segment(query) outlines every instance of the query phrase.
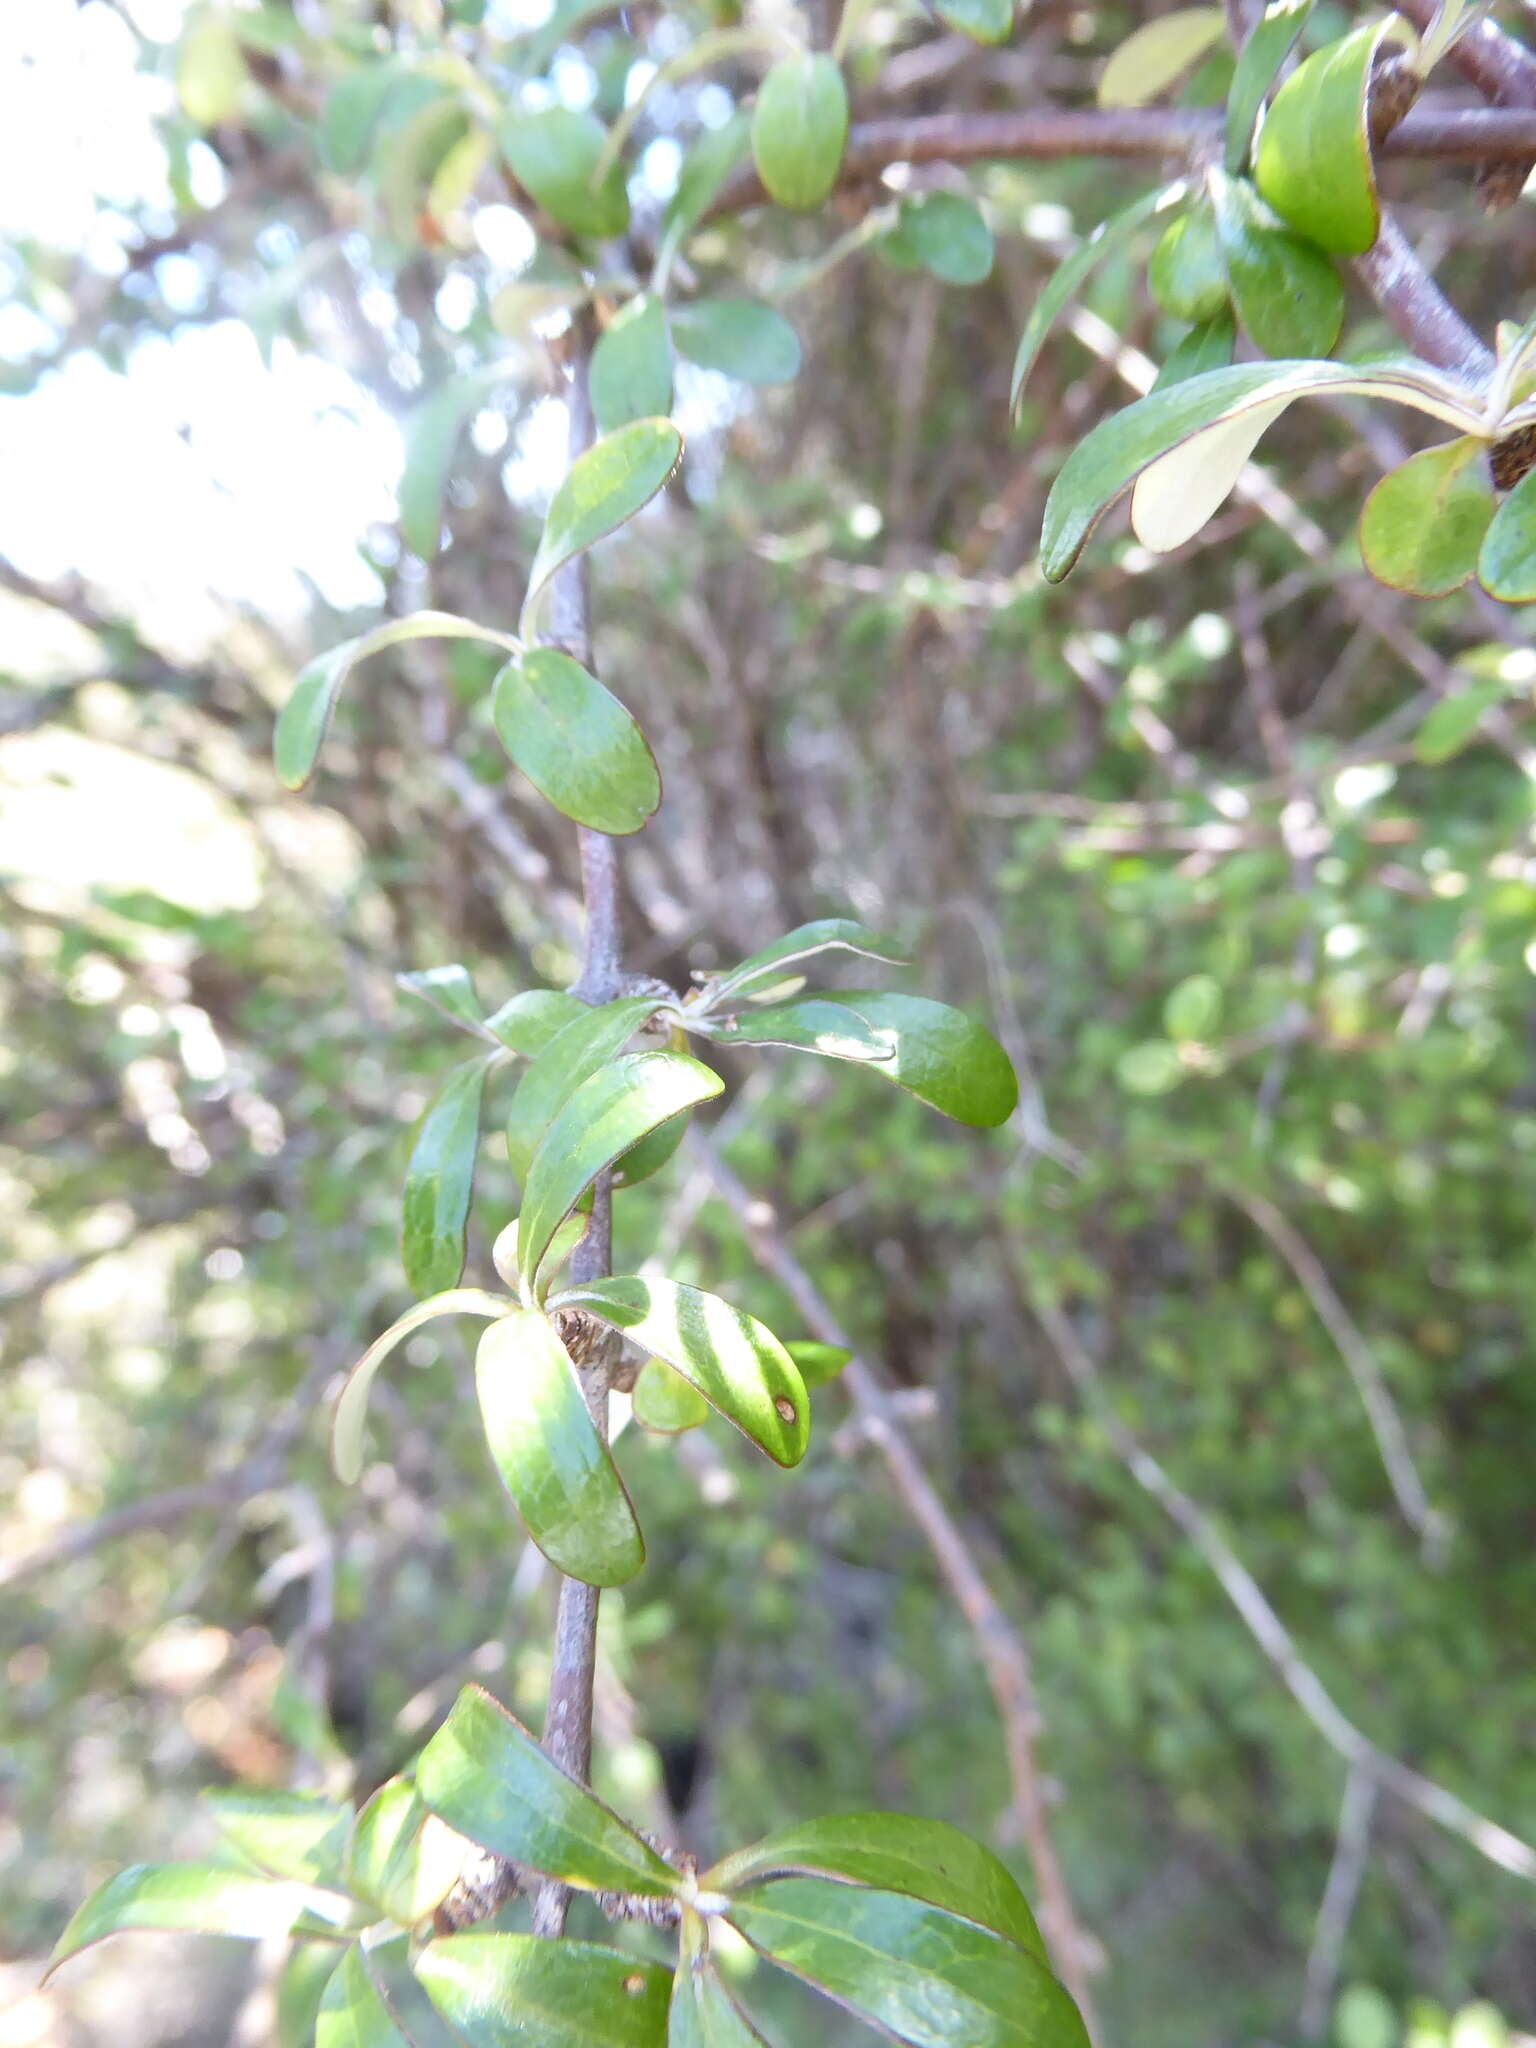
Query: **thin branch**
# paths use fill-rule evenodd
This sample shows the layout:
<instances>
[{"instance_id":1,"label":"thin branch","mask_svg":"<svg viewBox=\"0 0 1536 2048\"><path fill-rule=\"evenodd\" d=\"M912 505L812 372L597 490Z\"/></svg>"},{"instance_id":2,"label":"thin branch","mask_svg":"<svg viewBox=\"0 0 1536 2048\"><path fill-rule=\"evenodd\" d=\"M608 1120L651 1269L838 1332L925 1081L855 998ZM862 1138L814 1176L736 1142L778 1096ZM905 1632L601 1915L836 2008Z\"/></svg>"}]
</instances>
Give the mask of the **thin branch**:
<instances>
[{"instance_id":1,"label":"thin branch","mask_svg":"<svg viewBox=\"0 0 1536 2048\"><path fill-rule=\"evenodd\" d=\"M1315 2039L1323 2037L1333 2005L1349 1925L1354 1913L1369 1858L1371 1829L1378 1787L1368 1773L1353 1765L1348 1772L1341 1808L1334 1853L1318 1913L1312 1944L1308 1955L1300 2026L1305 2037Z\"/></svg>"},{"instance_id":2,"label":"thin branch","mask_svg":"<svg viewBox=\"0 0 1536 2048\"><path fill-rule=\"evenodd\" d=\"M1421 358L1475 383L1483 381L1493 368L1493 356L1446 298L1423 266L1390 214L1383 211L1379 236L1370 250L1353 260L1353 271L1396 332Z\"/></svg>"},{"instance_id":3,"label":"thin branch","mask_svg":"<svg viewBox=\"0 0 1536 2048\"><path fill-rule=\"evenodd\" d=\"M930 1545L941 1574L975 1638L1002 1727L1015 1806L1038 1890L1041 1921L1060 1970L1091 2034L1096 2034L1090 1978L1099 1950L1079 1924L1051 1836L1045 1794L1033 1747L1042 1725L1027 1648L994 1595L963 1536L908 1440L891 1397L870 1365L856 1353L839 1376L864 1437L882 1456L898 1497ZM846 1349L855 1349L810 1277L791 1251L771 1207L753 1196L703 1136L691 1131L684 1144L739 1222L757 1262L786 1289L817 1338Z\"/></svg>"},{"instance_id":4,"label":"thin branch","mask_svg":"<svg viewBox=\"0 0 1536 2048\"><path fill-rule=\"evenodd\" d=\"M1536 1884L1536 1847L1484 1816L1457 1795L1377 1746L1348 1718L1302 1656L1296 1642L1258 1584L1204 1510L1172 1481L1165 1469L1119 1417L1099 1369L1068 1316L1025 1268L1020 1272L1026 1301L1082 1399L1091 1409L1119 1459L1144 1490L1155 1499L1204 1560L1255 1641L1301 1709L1333 1750L1375 1784L1454 1834L1499 1867Z\"/></svg>"}]
</instances>

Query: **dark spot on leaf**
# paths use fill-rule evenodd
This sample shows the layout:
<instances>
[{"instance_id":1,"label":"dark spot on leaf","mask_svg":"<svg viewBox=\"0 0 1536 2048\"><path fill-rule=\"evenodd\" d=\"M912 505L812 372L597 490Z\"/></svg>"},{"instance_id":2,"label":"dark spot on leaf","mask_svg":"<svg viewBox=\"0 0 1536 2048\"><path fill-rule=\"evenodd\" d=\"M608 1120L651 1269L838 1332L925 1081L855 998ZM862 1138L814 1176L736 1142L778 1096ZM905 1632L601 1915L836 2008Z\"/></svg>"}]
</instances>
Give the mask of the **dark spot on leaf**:
<instances>
[{"instance_id":1,"label":"dark spot on leaf","mask_svg":"<svg viewBox=\"0 0 1536 2048\"><path fill-rule=\"evenodd\" d=\"M777 1413L784 1422L792 1424L797 1418L797 1411L793 1402L787 1397L781 1395L775 1398L774 1405Z\"/></svg>"}]
</instances>

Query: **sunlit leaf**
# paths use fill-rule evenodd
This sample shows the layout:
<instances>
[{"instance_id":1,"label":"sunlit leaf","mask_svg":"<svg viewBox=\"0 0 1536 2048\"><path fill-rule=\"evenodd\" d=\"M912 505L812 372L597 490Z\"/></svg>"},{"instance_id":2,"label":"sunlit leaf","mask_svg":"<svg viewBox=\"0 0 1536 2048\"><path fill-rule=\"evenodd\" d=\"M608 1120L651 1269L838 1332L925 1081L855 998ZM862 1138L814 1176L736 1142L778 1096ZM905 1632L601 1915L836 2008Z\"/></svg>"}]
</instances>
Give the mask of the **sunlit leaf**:
<instances>
[{"instance_id":1,"label":"sunlit leaf","mask_svg":"<svg viewBox=\"0 0 1536 2048\"><path fill-rule=\"evenodd\" d=\"M496 732L512 761L556 809L580 824L615 836L638 831L661 803L661 781L651 749L633 716L589 671L562 650L536 646L515 657L498 673L492 693L492 714Z\"/></svg>"},{"instance_id":2,"label":"sunlit leaf","mask_svg":"<svg viewBox=\"0 0 1536 2048\"><path fill-rule=\"evenodd\" d=\"M959 1011L925 998L887 991L828 992L824 1000L850 1007L888 1049L889 1058L861 1062L862 1070L890 1081L959 1122L984 1127L1004 1123L1017 1106L1018 1086L1011 1064L997 1040Z\"/></svg>"},{"instance_id":3,"label":"sunlit leaf","mask_svg":"<svg viewBox=\"0 0 1536 2048\"><path fill-rule=\"evenodd\" d=\"M732 1423L780 1464L793 1465L803 1457L809 1439L810 1409L803 1381L787 1351L764 1325L715 1295L668 1280L633 1276L603 1279L576 1287L557 1297L559 1305L578 1306L623 1332L639 1351L664 1360Z\"/></svg>"},{"instance_id":4,"label":"sunlit leaf","mask_svg":"<svg viewBox=\"0 0 1536 2048\"><path fill-rule=\"evenodd\" d=\"M675 1973L666 2039L667 2048L768 2048L764 2039L744 2014L716 1972L709 1965L706 1954L691 1962L685 1957Z\"/></svg>"},{"instance_id":5,"label":"sunlit leaf","mask_svg":"<svg viewBox=\"0 0 1536 2048\"><path fill-rule=\"evenodd\" d=\"M417 1961L417 1973L433 2000L471 2048L662 2048L672 1973L633 1955L573 1940L551 1941L521 1934L473 1933L452 1936L432 1943Z\"/></svg>"},{"instance_id":6,"label":"sunlit leaf","mask_svg":"<svg viewBox=\"0 0 1536 2048\"><path fill-rule=\"evenodd\" d=\"M471 130L461 93L438 84L428 101L396 126L388 121L397 96L386 98L382 121L375 133L371 169L379 203L390 237L404 250L417 246L432 184L443 163Z\"/></svg>"},{"instance_id":7,"label":"sunlit leaf","mask_svg":"<svg viewBox=\"0 0 1536 2048\"><path fill-rule=\"evenodd\" d=\"M525 629L536 597L560 567L636 515L665 485L681 461L683 438L669 419L638 420L605 436L573 463L552 500L530 575L523 611Z\"/></svg>"},{"instance_id":8,"label":"sunlit leaf","mask_svg":"<svg viewBox=\"0 0 1536 2048\"><path fill-rule=\"evenodd\" d=\"M1159 96L1221 41L1227 27L1222 7L1198 6L1174 10L1139 26L1115 50L1101 75L1097 96L1100 107L1140 107Z\"/></svg>"},{"instance_id":9,"label":"sunlit leaf","mask_svg":"<svg viewBox=\"0 0 1536 2048\"><path fill-rule=\"evenodd\" d=\"M562 998L575 1007L569 1021L549 1038L521 1078L512 1099L507 1130L508 1155L516 1178L525 1183L533 1155L554 1119L582 1083L621 1051L656 1009L655 998L632 997L597 1006L582 1005L574 998Z\"/></svg>"},{"instance_id":10,"label":"sunlit leaf","mask_svg":"<svg viewBox=\"0 0 1536 2048\"><path fill-rule=\"evenodd\" d=\"M469 1844L437 1816L428 1812L411 1780L395 1777L382 1786L358 1812L348 1853L348 1890L403 1928L415 1927L440 1904L459 1876Z\"/></svg>"},{"instance_id":11,"label":"sunlit leaf","mask_svg":"<svg viewBox=\"0 0 1536 2048\"><path fill-rule=\"evenodd\" d=\"M311 660L301 672L277 723L274 742L275 763L280 780L290 789L300 789L313 771L340 689L355 665L393 645L421 638L467 638L489 643L515 653L521 644L513 636L446 613L423 611L386 623Z\"/></svg>"},{"instance_id":12,"label":"sunlit leaf","mask_svg":"<svg viewBox=\"0 0 1536 2048\"><path fill-rule=\"evenodd\" d=\"M1189 187L1181 179L1140 197L1099 224L1073 252L1059 264L1036 301L1020 339L1011 374L1010 405L1016 412L1024 384L1053 325L1091 271L1108 257L1127 245L1147 222L1184 201Z\"/></svg>"},{"instance_id":13,"label":"sunlit leaf","mask_svg":"<svg viewBox=\"0 0 1536 2048\"><path fill-rule=\"evenodd\" d=\"M218 6L191 9L176 46L176 91L182 107L193 124L204 129L232 120L241 108L250 75L232 17Z\"/></svg>"},{"instance_id":14,"label":"sunlit leaf","mask_svg":"<svg viewBox=\"0 0 1536 2048\"><path fill-rule=\"evenodd\" d=\"M1505 701L1508 693L1505 685L1496 681L1469 684L1437 702L1421 724L1414 738L1414 753L1425 765L1438 765L1455 757L1477 734L1485 714Z\"/></svg>"},{"instance_id":15,"label":"sunlit leaf","mask_svg":"<svg viewBox=\"0 0 1536 2048\"><path fill-rule=\"evenodd\" d=\"M328 1929L343 1926L352 1915L351 1902L335 1892L296 1882L257 1876L222 1865L188 1863L167 1865L137 1865L121 1871L96 1890L75 1913L54 1947L49 1970L109 1935L132 1930L183 1931L258 1940L318 1922Z\"/></svg>"},{"instance_id":16,"label":"sunlit leaf","mask_svg":"<svg viewBox=\"0 0 1536 2048\"><path fill-rule=\"evenodd\" d=\"M398 974L395 978L398 986L421 998L449 1019L480 1036L486 1035L486 1022L469 970L457 962L435 968Z\"/></svg>"},{"instance_id":17,"label":"sunlit leaf","mask_svg":"<svg viewBox=\"0 0 1536 2048\"><path fill-rule=\"evenodd\" d=\"M430 1103L421 1120L408 1165L402 1204L402 1257L407 1283L418 1296L436 1295L455 1286L461 1274L465 1255L465 1234L478 1148L481 1107L488 1067L486 1059L479 1056L456 1069Z\"/></svg>"},{"instance_id":18,"label":"sunlit leaf","mask_svg":"<svg viewBox=\"0 0 1536 2048\"><path fill-rule=\"evenodd\" d=\"M1363 559L1376 579L1420 597L1439 596L1459 588L1474 574L1483 541L1495 513L1495 498L1485 467L1486 442L1471 436L1416 453L1380 480L1368 495L1360 516L1359 535Z\"/></svg>"},{"instance_id":19,"label":"sunlit leaf","mask_svg":"<svg viewBox=\"0 0 1536 2048\"><path fill-rule=\"evenodd\" d=\"M585 1187L632 1145L667 1119L723 1091L720 1078L690 1056L659 1050L621 1055L585 1080L551 1125L529 1165L520 1220L519 1260L528 1284L557 1226L574 1207Z\"/></svg>"},{"instance_id":20,"label":"sunlit leaf","mask_svg":"<svg viewBox=\"0 0 1536 2048\"><path fill-rule=\"evenodd\" d=\"M1286 228L1270 213L1247 180L1213 172L1211 178L1216 222L1232 300L1242 326L1259 348L1276 359L1327 355L1338 339L1344 316L1344 288L1331 262L1312 242Z\"/></svg>"},{"instance_id":21,"label":"sunlit leaf","mask_svg":"<svg viewBox=\"0 0 1536 2048\"><path fill-rule=\"evenodd\" d=\"M567 992L547 989L533 989L514 995L485 1021L487 1031L509 1047L531 1059L541 1053L566 1026L584 1013L587 1006Z\"/></svg>"},{"instance_id":22,"label":"sunlit leaf","mask_svg":"<svg viewBox=\"0 0 1536 2048\"><path fill-rule=\"evenodd\" d=\"M700 1426L710 1418L710 1406L691 1384L662 1360L653 1357L642 1366L632 1391L631 1406L635 1421L648 1430L664 1434L678 1434Z\"/></svg>"},{"instance_id":23,"label":"sunlit leaf","mask_svg":"<svg viewBox=\"0 0 1536 2048\"><path fill-rule=\"evenodd\" d=\"M1357 29L1307 56L1278 90L1266 114L1254 155L1254 175L1258 190L1279 215L1319 247L1344 255L1361 255L1375 243L1381 224L1369 129L1368 104L1373 67L1393 19L1389 17Z\"/></svg>"},{"instance_id":24,"label":"sunlit leaf","mask_svg":"<svg viewBox=\"0 0 1536 2048\"><path fill-rule=\"evenodd\" d=\"M902 963L906 957L892 942L850 918L825 918L797 927L722 974L711 993L711 1002L755 993L780 978L785 967L828 951L845 951L894 964Z\"/></svg>"},{"instance_id":25,"label":"sunlit leaf","mask_svg":"<svg viewBox=\"0 0 1536 2048\"><path fill-rule=\"evenodd\" d=\"M365 1352L348 1377L337 1402L332 1421L331 1453L334 1470L345 1483L354 1483L361 1474L364 1426L371 1383L381 1365L406 1337L437 1316L463 1313L492 1319L505 1315L511 1305L505 1298L476 1289L455 1289L418 1303L386 1330Z\"/></svg>"},{"instance_id":26,"label":"sunlit leaf","mask_svg":"<svg viewBox=\"0 0 1536 2048\"><path fill-rule=\"evenodd\" d=\"M833 1345L817 1340L787 1340L784 1347L795 1363L808 1390L812 1390L834 1379L851 1360L854 1354L845 1347Z\"/></svg>"},{"instance_id":27,"label":"sunlit leaf","mask_svg":"<svg viewBox=\"0 0 1536 2048\"><path fill-rule=\"evenodd\" d=\"M689 360L757 387L788 382L800 371L801 347L795 330L783 316L770 307L742 298L699 298L673 309L670 331L679 353Z\"/></svg>"},{"instance_id":28,"label":"sunlit leaf","mask_svg":"<svg viewBox=\"0 0 1536 2048\"><path fill-rule=\"evenodd\" d=\"M311 1792L275 1790L265 1791L242 1786L214 1788L203 1796L222 1837L258 1868L274 1876L339 1888L342 1883L346 1843L353 1817L350 1810Z\"/></svg>"},{"instance_id":29,"label":"sunlit leaf","mask_svg":"<svg viewBox=\"0 0 1536 2048\"><path fill-rule=\"evenodd\" d=\"M348 1950L323 1992L316 2018L313 2048L413 2048L409 2037L396 2022L365 1966L361 1949L356 1944Z\"/></svg>"},{"instance_id":30,"label":"sunlit leaf","mask_svg":"<svg viewBox=\"0 0 1536 2048\"><path fill-rule=\"evenodd\" d=\"M444 499L454 456L463 428L482 409L495 389L508 380L509 364L499 363L453 379L438 388L413 415L405 434L405 461L398 493L401 531L409 547L421 558L428 561L437 554L443 520Z\"/></svg>"},{"instance_id":31,"label":"sunlit leaf","mask_svg":"<svg viewBox=\"0 0 1536 2048\"><path fill-rule=\"evenodd\" d=\"M1481 582L1496 598L1519 603L1536 601L1536 468L1526 474L1500 503L1487 532L1479 556L1477 573Z\"/></svg>"},{"instance_id":32,"label":"sunlit leaf","mask_svg":"<svg viewBox=\"0 0 1536 2048\"><path fill-rule=\"evenodd\" d=\"M478 1685L461 1691L450 1713L418 1759L415 1779L425 1803L451 1827L500 1856L532 1867L577 1888L673 1896L683 1880L639 1835L548 1757L528 1731Z\"/></svg>"},{"instance_id":33,"label":"sunlit leaf","mask_svg":"<svg viewBox=\"0 0 1536 2048\"><path fill-rule=\"evenodd\" d=\"M845 1003L826 1001L813 997L717 1017L713 1022L709 1034L721 1043L792 1047L846 1060L885 1060L891 1057L889 1043Z\"/></svg>"},{"instance_id":34,"label":"sunlit leaf","mask_svg":"<svg viewBox=\"0 0 1536 2048\"><path fill-rule=\"evenodd\" d=\"M579 1214L568 1218L559 1228L541 1262L537 1287L546 1288L552 1273L565 1263L585 1234L588 1218ZM519 1233L518 1221L514 1218L498 1235L492 1246L492 1263L498 1275L510 1286L518 1286L517 1246Z\"/></svg>"},{"instance_id":35,"label":"sunlit leaf","mask_svg":"<svg viewBox=\"0 0 1536 2048\"><path fill-rule=\"evenodd\" d=\"M1036 1955L971 1920L962 1919L909 1895L796 1876L755 1886L733 1902L728 1918L761 1953L915 2048L1087 2048L1088 2036L1070 1998Z\"/></svg>"},{"instance_id":36,"label":"sunlit leaf","mask_svg":"<svg viewBox=\"0 0 1536 2048\"><path fill-rule=\"evenodd\" d=\"M751 139L754 158L764 187L779 204L798 210L812 210L820 206L834 188L842 162L849 121L848 95L839 67L829 55L807 53L781 59L769 70L758 90L752 116Z\"/></svg>"},{"instance_id":37,"label":"sunlit leaf","mask_svg":"<svg viewBox=\"0 0 1536 2048\"><path fill-rule=\"evenodd\" d=\"M1199 532L1231 492L1263 434L1291 401L1279 398L1227 418L1187 440L1146 467L1134 484L1131 503L1131 525L1139 541L1154 553L1174 550Z\"/></svg>"},{"instance_id":38,"label":"sunlit leaf","mask_svg":"<svg viewBox=\"0 0 1536 2048\"><path fill-rule=\"evenodd\" d=\"M628 226L630 210L623 165L615 162L595 181L607 134L594 114L554 105L534 112L516 108L504 116L497 133L503 156L517 181L562 226L579 235L606 238L623 234Z\"/></svg>"},{"instance_id":39,"label":"sunlit leaf","mask_svg":"<svg viewBox=\"0 0 1536 2048\"><path fill-rule=\"evenodd\" d=\"M1163 1026L1169 1038L1179 1043L1208 1042L1221 1027L1222 993L1219 982L1210 974L1198 973L1186 977L1170 991L1163 1004Z\"/></svg>"},{"instance_id":40,"label":"sunlit leaf","mask_svg":"<svg viewBox=\"0 0 1536 2048\"><path fill-rule=\"evenodd\" d=\"M639 295L620 310L604 330L593 350L589 372L592 403L599 430L605 433L642 418L668 414L672 405L672 360L667 318L660 300L653 295Z\"/></svg>"},{"instance_id":41,"label":"sunlit leaf","mask_svg":"<svg viewBox=\"0 0 1536 2048\"><path fill-rule=\"evenodd\" d=\"M1263 102L1309 18L1315 0L1272 0L1246 40L1238 58L1228 96L1225 129L1224 167L1231 175L1240 172L1246 164L1255 123Z\"/></svg>"}]
</instances>

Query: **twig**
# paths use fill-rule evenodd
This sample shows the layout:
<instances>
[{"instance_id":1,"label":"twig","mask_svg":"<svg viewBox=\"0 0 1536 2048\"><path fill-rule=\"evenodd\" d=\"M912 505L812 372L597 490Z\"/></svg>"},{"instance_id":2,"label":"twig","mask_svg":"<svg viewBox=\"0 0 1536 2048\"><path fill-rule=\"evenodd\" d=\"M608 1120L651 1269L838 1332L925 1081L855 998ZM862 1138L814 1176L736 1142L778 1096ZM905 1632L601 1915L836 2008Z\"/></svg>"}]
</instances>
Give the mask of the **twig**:
<instances>
[{"instance_id":1,"label":"twig","mask_svg":"<svg viewBox=\"0 0 1536 2048\"><path fill-rule=\"evenodd\" d=\"M1016 1810L1036 1882L1042 1924L1064 1979L1092 2036L1096 2032L1089 1980L1098 1949L1078 1922L1054 1846L1034 1746L1042 1727L1027 1647L998 1602L964 1538L903 1431L891 1397L869 1364L856 1353L839 1376L865 1438L881 1455L900 1500L929 1543L942 1576L974 1636L1002 1726ZM692 1131L684 1143L692 1158L706 1171L724 1203L737 1217L757 1262L785 1288L818 1339L848 1349L854 1348L806 1270L790 1251L771 1206L755 1198L704 1137Z\"/></svg>"},{"instance_id":2,"label":"twig","mask_svg":"<svg viewBox=\"0 0 1536 2048\"><path fill-rule=\"evenodd\" d=\"M1314 2039L1323 2037L1332 2008L1348 1929L1359 1895L1369 1856L1371 1826L1378 1790L1370 1774L1352 1765L1347 1774L1333 1857L1319 1909L1312 1944L1308 1956L1300 2021L1303 2035Z\"/></svg>"},{"instance_id":3,"label":"twig","mask_svg":"<svg viewBox=\"0 0 1536 2048\"><path fill-rule=\"evenodd\" d=\"M1024 1267L1021 1275L1027 1304L1047 1336L1069 1378L1102 1427L1117 1456L1138 1483L1161 1506L1207 1564L1253 1638L1303 1712L1333 1750L1372 1782L1463 1840L1497 1866L1536 1884L1536 1848L1480 1813L1456 1794L1375 1745L1342 1711L1311 1668L1265 1594L1203 1509L1173 1482L1161 1464L1122 1421L1109 1396L1101 1374L1070 1318Z\"/></svg>"},{"instance_id":4,"label":"twig","mask_svg":"<svg viewBox=\"0 0 1536 2048\"><path fill-rule=\"evenodd\" d=\"M1493 368L1493 356L1451 305L1425 269L1390 214L1383 211L1378 239L1369 251L1353 260L1354 272L1399 336L1423 359L1473 382L1481 382Z\"/></svg>"}]
</instances>

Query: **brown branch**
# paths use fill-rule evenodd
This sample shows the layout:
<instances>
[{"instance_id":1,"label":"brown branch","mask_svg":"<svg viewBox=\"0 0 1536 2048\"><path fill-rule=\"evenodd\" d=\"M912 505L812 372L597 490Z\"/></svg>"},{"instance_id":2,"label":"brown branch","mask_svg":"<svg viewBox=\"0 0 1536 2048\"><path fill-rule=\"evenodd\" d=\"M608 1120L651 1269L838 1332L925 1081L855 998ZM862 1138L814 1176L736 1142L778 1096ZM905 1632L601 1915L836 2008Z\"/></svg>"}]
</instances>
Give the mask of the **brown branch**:
<instances>
[{"instance_id":1,"label":"brown branch","mask_svg":"<svg viewBox=\"0 0 1536 2048\"><path fill-rule=\"evenodd\" d=\"M893 1399L869 1364L856 1353L839 1376L862 1434L882 1457L898 1497L931 1546L940 1573L975 1638L1002 1727L1016 1811L1038 1890L1041 1920L1063 1980L1095 2036L1090 1978L1098 1947L1079 1925L1053 1842L1034 1744L1042 1725L1027 1648L994 1595L963 1536L903 1430ZM786 1289L817 1338L845 1349L855 1349L814 1283L790 1249L771 1208L752 1194L703 1137L691 1131L685 1144L738 1220L758 1263Z\"/></svg>"},{"instance_id":2,"label":"brown branch","mask_svg":"<svg viewBox=\"0 0 1536 2048\"><path fill-rule=\"evenodd\" d=\"M1420 358L1476 383L1486 378L1493 366L1493 356L1441 292L1388 212L1383 212L1377 240L1370 250L1353 260L1353 271L1395 331Z\"/></svg>"},{"instance_id":3,"label":"brown branch","mask_svg":"<svg viewBox=\"0 0 1536 2048\"><path fill-rule=\"evenodd\" d=\"M1446 59L1497 108L1528 110L1536 106L1536 55L1491 20L1478 21L1453 44ZM1486 210L1495 211L1515 204L1536 162L1536 150L1501 159L1489 152L1480 163L1476 190ZM1438 0L1403 0L1399 10L1422 30L1428 27L1438 11Z\"/></svg>"}]
</instances>

